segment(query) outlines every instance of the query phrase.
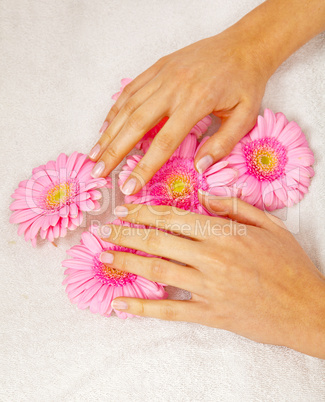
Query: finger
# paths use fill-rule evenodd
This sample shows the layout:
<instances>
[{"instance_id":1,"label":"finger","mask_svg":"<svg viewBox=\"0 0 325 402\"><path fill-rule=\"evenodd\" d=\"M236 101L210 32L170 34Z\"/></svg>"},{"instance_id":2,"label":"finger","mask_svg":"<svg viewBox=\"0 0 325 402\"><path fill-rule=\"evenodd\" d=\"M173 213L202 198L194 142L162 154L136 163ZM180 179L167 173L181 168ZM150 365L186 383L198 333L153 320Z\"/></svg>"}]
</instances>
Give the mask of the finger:
<instances>
[{"instance_id":1,"label":"finger","mask_svg":"<svg viewBox=\"0 0 325 402\"><path fill-rule=\"evenodd\" d=\"M204 240L207 234L205 229L209 223L223 225L226 221L221 218L207 216L194 213L190 211L183 210L178 208L164 205L158 205L156 206L148 205L126 204L121 206L117 206L114 210L114 215L122 220L147 226L155 227L196 240Z\"/></svg>"},{"instance_id":2,"label":"finger","mask_svg":"<svg viewBox=\"0 0 325 402\"><path fill-rule=\"evenodd\" d=\"M108 175L134 147L138 142L148 131L162 120L168 112L167 107L168 103L161 91L157 91L134 112L128 119L118 134L108 146L101 156L98 163L105 168L99 174L104 177ZM117 116L116 120L120 118Z\"/></svg>"},{"instance_id":3,"label":"finger","mask_svg":"<svg viewBox=\"0 0 325 402\"><path fill-rule=\"evenodd\" d=\"M163 300L149 300L134 298L119 297L113 300L112 304L112 308L115 309L139 316L158 318L163 320L176 321L199 322L202 317L202 313L204 313L204 307L201 302L187 301Z\"/></svg>"},{"instance_id":4,"label":"finger","mask_svg":"<svg viewBox=\"0 0 325 402\"><path fill-rule=\"evenodd\" d=\"M101 227L99 230L99 235L104 241L113 243L125 247L142 251L151 254L174 260L192 266L197 267L200 262L200 249L198 246L199 243L181 237L177 237L157 229L141 228L109 224Z\"/></svg>"},{"instance_id":5,"label":"finger","mask_svg":"<svg viewBox=\"0 0 325 402\"><path fill-rule=\"evenodd\" d=\"M208 194L199 190L198 194L199 200L208 210L217 214L229 217L231 219L244 224L260 227L267 229L273 229L275 221L272 215L249 204L238 198L224 198Z\"/></svg>"},{"instance_id":6,"label":"finger","mask_svg":"<svg viewBox=\"0 0 325 402\"><path fill-rule=\"evenodd\" d=\"M140 74L133 80L124 87L122 92L115 103L109 111L105 120L109 125L129 98L131 97L142 88L152 80L157 74L159 70L159 65L160 64L156 63L150 67L146 70Z\"/></svg>"},{"instance_id":7,"label":"finger","mask_svg":"<svg viewBox=\"0 0 325 402\"><path fill-rule=\"evenodd\" d=\"M119 252L110 250L107 252L103 252L100 257L100 259L103 263L108 264L117 269L139 275L155 282L162 283L184 289L194 293L203 292L203 288L201 284L203 282L202 275L198 270L187 266L183 266L163 259L140 256L136 254L127 252Z\"/></svg>"},{"instance_id":8,"label":"finger","mask_svg":"<svg viewBox=\"0 0 325 402\"><path fill-rule=\"evenodd\" d=\"M136 110L140 106L153 94L157 91L160 85L157 80L151 80L146 86L142 88L133 96L129 98L122 108L118 110L117 115L113 122L108 126L108 124L106 128L102 134L100 138L96 144L92 149L89 154L89 156L93 161L97 161L101 156L107 147L113 140L118 134L123 127L126 121Z\"/></svg>"},{"instance_id":9,"label":"finger","mask_svg":"<svg viewBox=\"0 0 325 402\"><path fill-rule=\"evenodd\" d=\"M254 125L256 121L258 110L248 113L247 108L242 106L237 108L229 118L223 120L218 132L213 135L199 150L195 158L195 165L198 172L202 173L211 165L230 153L233 148L243 136L247 134Z\"/></svg>"},{"instance_id":10,"label":"finger","mask_svg":"<svg viewBox=\"0 0 325 402\"><path fill-rule=\"evenodd\" d=\"M149 149L144 156L139 162L124 184L121 190L126 195L137 193L152 177L164 164L174 152L188 133L198 120L192 115L188 109L177 108L175 111L161 130L154 138Z\"/></svg>"}]
</instances>

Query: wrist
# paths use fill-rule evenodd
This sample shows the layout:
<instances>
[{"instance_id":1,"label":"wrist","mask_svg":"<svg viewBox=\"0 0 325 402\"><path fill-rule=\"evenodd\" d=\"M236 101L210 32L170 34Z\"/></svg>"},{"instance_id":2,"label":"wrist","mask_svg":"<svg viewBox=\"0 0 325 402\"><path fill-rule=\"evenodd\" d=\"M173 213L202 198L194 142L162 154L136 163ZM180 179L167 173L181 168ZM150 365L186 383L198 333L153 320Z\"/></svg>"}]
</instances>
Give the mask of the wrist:
<instances>
[{"instance_id":1,"label":"wrist","mask_svg":"<svg viewBox=\"0 0 325 402\"><path fill-rule=\"evenodd\" d=\"M304 305L303 312L296 327L299 328L300 336L296 337L297 343L293 348L301 352L318 358L325 359L325 277L319 273L319 276L313 285L308 288L308 299L304 300L303 307Z\"/></svg>"},{"instance_id":2,"label":"wrist","mask_svg":"<svg viewBox=\"0 0 325 402\"><path fill-rule=\"evenodd\" d=\"M254 58L268 78L272 75L281 64L293 53L312 38L321 32L325 27L325 3L318 0L310 0L307 2L301 2L301 0L267 0L259 6L246 15L229 29L237 31L239 40L245 44L246 48L254 54Z\"/></svg>"}]
</instances>

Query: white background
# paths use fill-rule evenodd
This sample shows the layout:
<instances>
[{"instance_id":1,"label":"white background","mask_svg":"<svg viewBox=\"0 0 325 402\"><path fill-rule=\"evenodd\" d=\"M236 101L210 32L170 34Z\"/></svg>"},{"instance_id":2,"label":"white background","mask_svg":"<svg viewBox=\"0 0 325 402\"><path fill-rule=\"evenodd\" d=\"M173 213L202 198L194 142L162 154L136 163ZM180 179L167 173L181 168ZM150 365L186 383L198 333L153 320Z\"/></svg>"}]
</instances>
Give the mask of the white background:
<instances>
[{"instance_id":1,"label":"white background","mask_svg":"<svg viewBox=\"0 0 325 402\"><path fill-rule=\"evenodd\" d=\"M257 0L236 1L154 0L90 0L40 1L2 0L0 6L1 158L1 303L2 327L1 352L3 383L0 392L1 401L231 401L319 401L325 398L325 362L285 348L259 344L225 331L182 322L165 322L154 319L139 319L121 320L115 317L105 318L78 309L70 303L61 284L64 270L59 263L66 257L65 250L79 241L81 230L71 233L55 247L43 241L35 250L16 234L17 227L9 224L10 195L21 180L27 179L34 167L56 158L60 152L87 152L96 140L98 131L112 102L111 95L119 90L121 77L135 77L162 56L202 38L216 34L232 24L261 2ZM324 36L318 36L284 63L269 82L261 109L268 107L276 112L281 111L301 125L315 154L316 175L304 200L290 211L288 223L297 229L296 236L316 265L324 272L325 267L324 194L325 149L324 110ZM172 297L187 297L183 290L169 289ZM99 218L108 219L109 212Z\"/></svg>"}]
</instances>

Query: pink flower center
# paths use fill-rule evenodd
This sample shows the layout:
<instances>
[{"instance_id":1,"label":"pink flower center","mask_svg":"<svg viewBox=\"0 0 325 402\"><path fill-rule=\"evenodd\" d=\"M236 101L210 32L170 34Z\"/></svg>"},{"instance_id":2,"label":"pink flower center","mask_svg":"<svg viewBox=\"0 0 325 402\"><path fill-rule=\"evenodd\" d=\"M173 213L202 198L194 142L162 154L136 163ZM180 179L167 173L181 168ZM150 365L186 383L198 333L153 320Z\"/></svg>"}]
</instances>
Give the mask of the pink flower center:
<instances>
[{"instance_id":1,"label":"pink flower center","mask_svg":"<svg viewBox=\"0 0 325 402\"><path fill-rule=\"evenodd\" d=\"M255 140L243 146L243 151L246 159L246 163L249 174L253 175L260 181L273 181L283 175L286 163L287 163L287 153L285 147L278 141L274 138L267 137L262 139Z\"/></svg>"},{"instance_id":2,"label":"pink flower center","mask_svg":"<svg viewBox=\"0 0 325 402\"><path fill-rule=\"evenodd\" d=\"M74 201L76 196L79 192L79 184L77 180L73 179L70 179L66 182L57 184L46 189L42 196L40 200L40 207L46 210L51 211L56 211L65 205L69 205Z\"/></svg>"},{"instance_id":3,"label":"pink flower center","mask_svg":"<svg viewBox=\"0 0 325 402\"><path fill-rule=\"evenodd\" d=\"M95 273L95 277L102 283L109 286L120 287L130 284L136 280L137 275L119 270L115 268L109 266L101 262L99 258L100 254L99 252L94 258L94 262L93 269ZM124 247L116 246L113 248L109 248L112 250L127 252L131 252L135 253L135 251ZM108 249L104 250L110 251Z\"/></svg>"},{"instance_id":4,"label":"pink flower center","mask_svg":"<svg viewBox=\"0 0 325 402\"><path fill-rule=\"evenodd\" d=\"M196 172L193 160L188 158L173 157L155 174L146 187L148 191L148 195L154 196L156 201L161 205L168 205L175 206L182 209L189 210L195 209L199 204L197 193L198 189L206 190L208 189L208 185L204 177Z\"/></svg>"}]
</instances>

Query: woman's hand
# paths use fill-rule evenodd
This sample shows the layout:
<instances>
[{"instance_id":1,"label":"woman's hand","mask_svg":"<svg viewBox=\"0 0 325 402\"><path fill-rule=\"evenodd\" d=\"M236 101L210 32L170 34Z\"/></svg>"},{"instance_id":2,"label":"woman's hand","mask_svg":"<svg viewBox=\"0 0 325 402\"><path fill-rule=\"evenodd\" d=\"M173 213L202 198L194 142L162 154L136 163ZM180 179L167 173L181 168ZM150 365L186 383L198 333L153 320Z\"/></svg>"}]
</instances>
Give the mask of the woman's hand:
<instances>
[{"instance_id":1,"label":"woman's hand","mask_svg":"<svg viewBox=\"0 0 325 402\"><path fill-rule=\"evenodd\" d=\"M283 345L313 356L325 358L325 278L316 268L288 230L274 217L238 199L221 199L200 194L200 200L210 210L229 219L199 215L167 206L126 205L116 208L115 214L123 220L166 230L170 233L154 229L134 229L133 233L129 227L110 225L103 226L101 234L106 233L105 240L123 246L144 251L164 258L148 258L129 253L111 251L102 253L100 260L116 268L140 275L149 279L188 290L193 294L189 301L165 300L159 301L120 297L113 300L113 307L140 316L147 316L170 320L195 322L205 325L229 330L258 342Z\"/></svg>"},{"instance_id":2,"label":"woman's hand","mask_svg":"<svg viewBox=\"0 0 325 402\"><path fill-rule=\"evenodd\" d=\"M103 127L106 128L97 144L90 153L91 159L98 162L93 171L93 177L105 176L113 170L145 134L164 117L168 116L169 120L154 139L148 151L121 190L126 194L136 193L168 159L196 123L211 112L221 118L222 123L217 135L213 136L201 149L196 158L196 169L202 172L213 163L230 152L235 145L254 125L269 74L266 66L262 65L251 49L244 41L243 34L232 28L216 36L202 40L162 58L151 67L128 84L109 112ZM129 181L133 177L142 179Z\"/></svg>"}]
</instances>

